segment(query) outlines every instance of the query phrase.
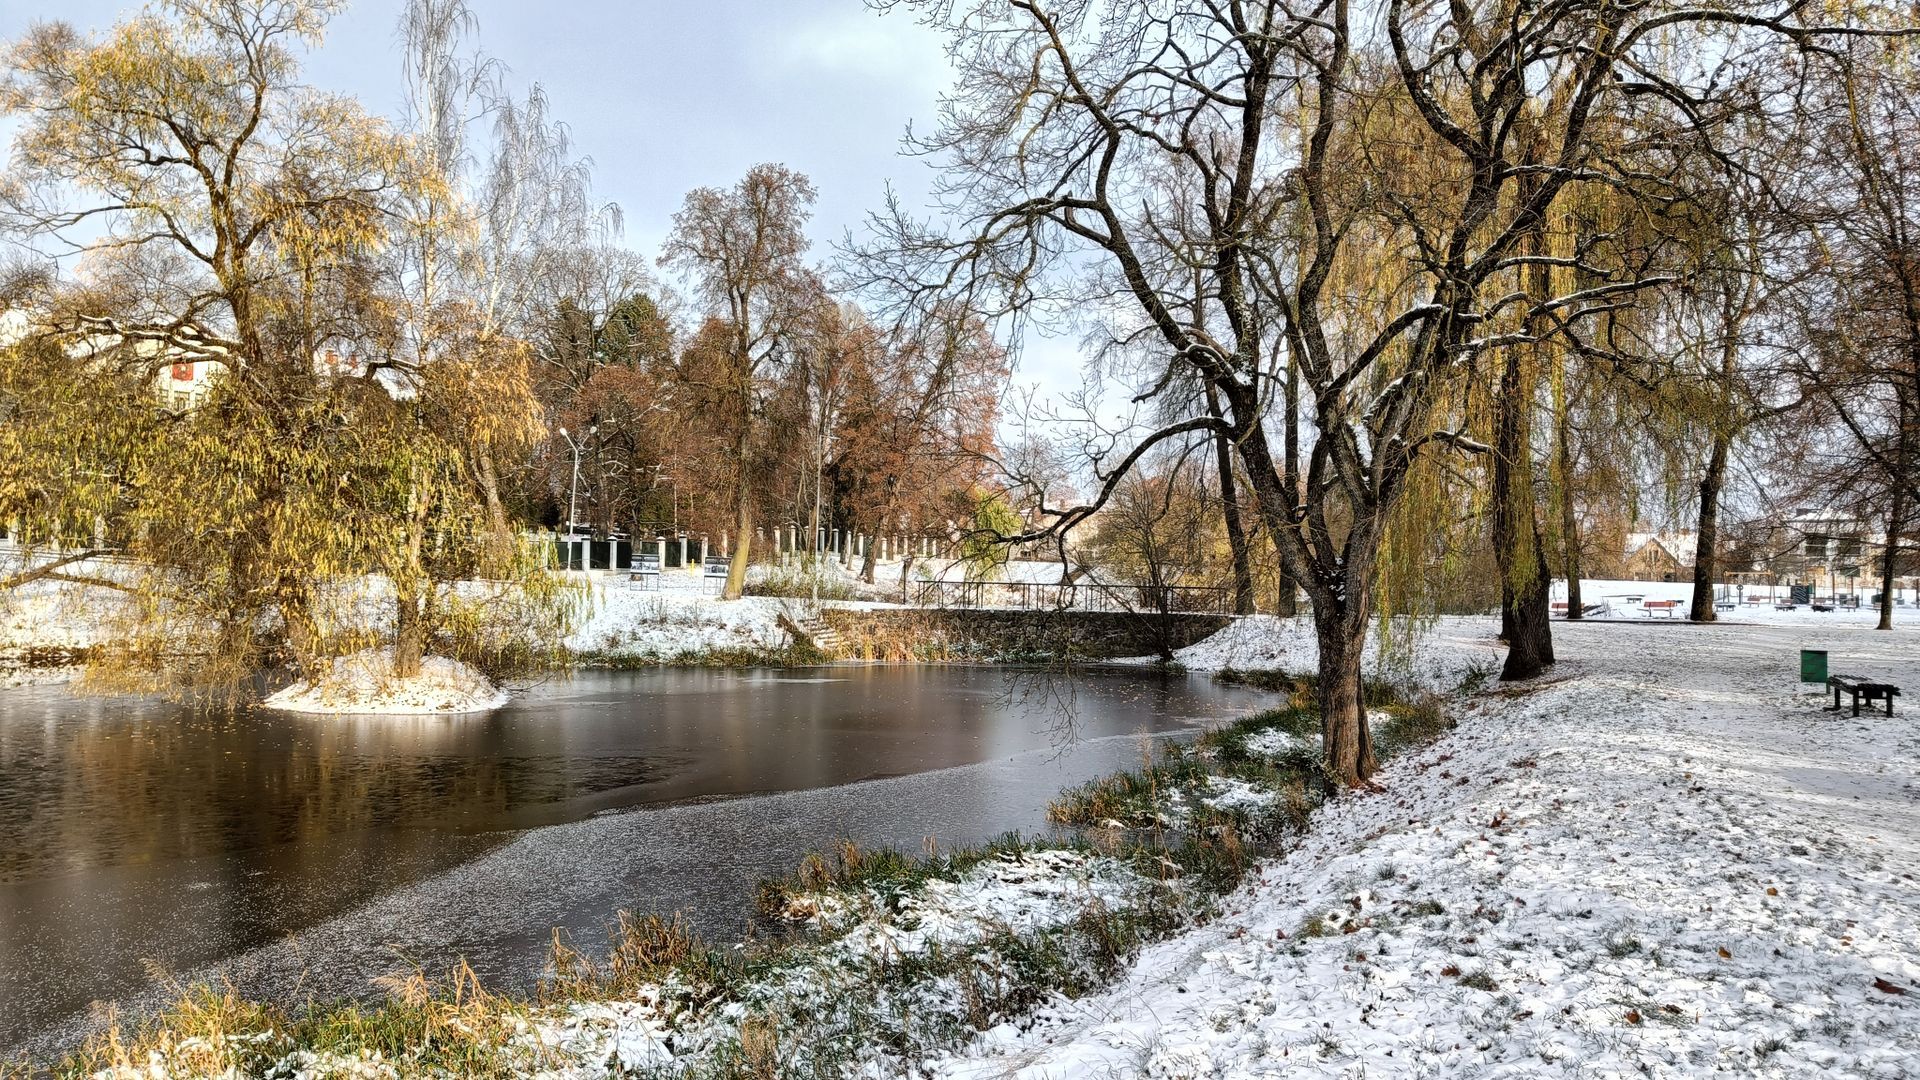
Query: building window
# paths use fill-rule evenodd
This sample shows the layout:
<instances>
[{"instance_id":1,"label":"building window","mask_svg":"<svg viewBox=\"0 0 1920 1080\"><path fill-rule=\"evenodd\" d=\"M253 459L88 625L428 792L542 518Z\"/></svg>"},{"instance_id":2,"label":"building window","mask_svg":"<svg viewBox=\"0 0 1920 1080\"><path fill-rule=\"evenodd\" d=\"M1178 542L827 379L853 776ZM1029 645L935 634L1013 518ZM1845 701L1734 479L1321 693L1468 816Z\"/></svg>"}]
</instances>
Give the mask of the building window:
<instances>
[{"instance_id":1,"label":"building window","mask_svg":"<svg viewBox=\"0 0 1920 1080\"><path fill-rule=\"evenodd\" d=\"M1823 536L1807 536L1804 547L1804 554L1809 557L1816 558L1825 558L1829 539Z\"/></svg>"},{"instance_id":2,"label":"building window","mask_svg":"<svg viewBox=\"0 0 1920 1080\"><path fill-rule=\"evenodd\" d=\"M1860 551L1860 540L1856 538L1842 538L1837 541L1836 558L1857 558Z\"/></svg>"}]
</instances>

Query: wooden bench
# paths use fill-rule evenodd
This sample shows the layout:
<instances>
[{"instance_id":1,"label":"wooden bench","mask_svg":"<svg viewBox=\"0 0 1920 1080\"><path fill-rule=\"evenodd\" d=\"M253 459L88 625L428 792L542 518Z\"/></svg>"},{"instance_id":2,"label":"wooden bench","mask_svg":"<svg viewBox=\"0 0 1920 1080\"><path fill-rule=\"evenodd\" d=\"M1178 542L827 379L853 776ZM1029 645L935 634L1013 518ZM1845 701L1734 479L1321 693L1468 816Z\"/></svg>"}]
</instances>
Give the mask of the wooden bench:
<instances>
[{"instance_id":1,"label":"wooden bench","mask_svg":"<svg viewBox=\"0 0 1920 1080\"><path fill-rule=\"evenodd\" d=\"M1714 605L1716 612L1732 612L1736 610L1737 606L1733 601L1717 601Z\"/></svg>"},{"instance_id":2,"label":"wooden bench","mask_svg":"<svg viewBox=\"0 0 1920 1080\"><path fill-rule=\"evenodd\" d=\"M1810 609L1815 612L1821 612L1830 613L1835 610L1835 606L1829 602L1811 602Z\"/></svg>"},{"instance_id":3,"label":"wooden bench","mask_svg":"<svg viewBox=\"0 0 1920 1080\"><path fill-rule=\"evenodd\" d=\"M1673 600L1647 600L1642 603L1643 614L1650 618L1655 611L1659 611L1671 618L1676 616L1680 602Z\"/></svg>"},{"instance_id":4,"label":"wooden bench","mask_svg":"<svg viewBox=\"0 0 1920 1080\"><path fill-rule=\"evenodd\" d=\"M1893 698L1901 695L1899 688L1890 684L1872 682L1841 676L1832 676L1826 681L1833 694L1833 704L1825 711L1839 711L1841 707L1840 696L1843 691L1850 693L1852 698L1852 715L1859 716L1862 699L1870 704L1876 701L1885 701L1886 716L1893 716Z\"/></svg>"}]
</instances>

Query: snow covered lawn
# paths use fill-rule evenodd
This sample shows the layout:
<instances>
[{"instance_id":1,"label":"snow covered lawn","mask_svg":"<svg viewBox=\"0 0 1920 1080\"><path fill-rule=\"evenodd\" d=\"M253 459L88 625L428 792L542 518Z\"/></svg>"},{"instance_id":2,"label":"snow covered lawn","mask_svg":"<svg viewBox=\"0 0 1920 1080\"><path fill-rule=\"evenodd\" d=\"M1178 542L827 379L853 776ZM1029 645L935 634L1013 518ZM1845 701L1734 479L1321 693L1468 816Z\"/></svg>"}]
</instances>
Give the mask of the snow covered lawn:
<instances>
[{"instance_id":1,"label":"snow covered lawn","mask_svg":"<svg viewBox=\"0 0 1920 1080\"><path fill-rule=\"evenodd\" d=\"M1323 807L1300 847L1258 869L1213 923L1149 948L1121 983L1078 1002L1057 1000L1032 1023L1002 1025L932 1071L949 1078L1566 1076L1920 1076L1920 726L1914 715L1837 717L1795 682L1799 647L1828 647L1834 670L1920 688L1920 634L1845 628L1609 624L1555 628L1562 665L1541 687L1492 693L1461 713L1457 732L1389 767L1384 792Z\"/></svg>"},{"instance_id":2,"label":"snow covered lawn","mask_svg":"<svg viewBox=\"0 0 1920 1080\"><path fill-rule=\"evenodd\" d=\"M1497 675L1505 651L1494 638L1498 622L1488 618L1444 617L1418 629L1417 637L1405 638L1406 630L1397 631L1383 652L1377 627L1370 632L1364 666L1366 678L1392 684L1410 692L1452 692L1473 674ZM1285 619L1264 615L1237 618L1220 632L1175 653L1175 659L1189 670L1199 672L1280 670L1293 674L1315 673L1318 648L1312 621L1306 618Z\"/></svg>"},{"instance_id":3,"label":"snow covered lawn","mask_svg":"<svg viewBox=\"0 0 1920 1080\"><path fill-rule=\"evenodd\" d=\"M369 650L332 660L328 674L315 682L297 682L266 698L266 707L295 712L341 714L451 714L485 712L503 706L510 697L472 666L446 657L426 657L418 673L405 679L393 675L391 650Z\"/></svg>"}]
</instances>

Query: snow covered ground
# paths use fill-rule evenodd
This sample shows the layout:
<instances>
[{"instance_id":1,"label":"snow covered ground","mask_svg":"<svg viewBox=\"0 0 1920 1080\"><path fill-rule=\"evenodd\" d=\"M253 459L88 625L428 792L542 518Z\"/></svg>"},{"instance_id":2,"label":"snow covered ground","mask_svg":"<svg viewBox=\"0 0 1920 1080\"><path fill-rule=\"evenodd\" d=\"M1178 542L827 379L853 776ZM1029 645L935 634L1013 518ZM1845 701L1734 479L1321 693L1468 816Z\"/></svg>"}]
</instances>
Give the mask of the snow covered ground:
<instances>
[{"instance_id":1,"label":"snow covered ground","mask_svg":"<svg viewBox=\"0 0 1920 1080\"><path fill-rule=\"evenodd\" d=\"M479 713L501 707L510 697L470 665L445 657L426 657L417 674L404 678L393 675L391 650L369 650L333 660L326 676L314 682L297 682L268 697L263 704L270 708L302 713L398 715Z\"/></svg>"},{"instance_id":2,"label":"snow covered ground","mask_svg":"<svg viewBox=\"0 0 1920 1080\"><path fill-rule=\"evenodd\" d=\"M1775 622L1821 624L1829 622L1864 622L1871 626L1877 619L1877 608L1870 606L1873 595L1878 591L1878 580L1854 579L1862 607L1815 613L1807 604L1790 611L1778 611L1775 604L1787 602L1792 594L1788 586L1722 586L1736 606L1733 612L1721 613L1721 618L1746 622ZM1605 604L1612 608L1612 616L1664 618L1664 613L1649 613L1641 606L1645 600L1673 600L1682 606L1673 616L1683 618L1694 594L1691 582L1654 582L1627 580L1581 579L1583 605ZM1896 622L1920 620L1920 612L1914 608L1920 600L1913 588L1894 590L1900 605L1896 607ZM1550 591L1553 602L1563 602L1568 598L1565 580L1555 580ZM1818 590L1824 603L1831 590L1824 584Z\"/></svg>"},{"instance_id":3,"label":"snow covered ground","mask_svg":"<svg viewBox=\"0 0 1920 1080\"><path fill-rule=\"evenodd\" d=\"M704 586L695 575L680 575L671 571L663 574L660 589L641 589L621 579L604 578L594 581L588 614L567 641L573 651L643 659L662 660L720 649L769 650L784 644L787 634L777 625L780 612L796 602L749 596L733 602L720 602L711 586Z\"/></svg>"},{"instance_id":4,"label":"snow covered ground","mask_svg":"<svg viewBox=\"0 0 1920 1080\"><path fill-rule=\"evenodd\" d=\"M1384 794L1346 799L1320 810L1305 841L1226 900L1224 918L1147 950L1120 984L1080 1002L1057 1000L1032 1023L1000 1026L931 1071L952 1080L1171 1077L1920 1076L1920 726L1912 716L1834 715L1795 681L1799 647L1827 647L1834 670L1920 688L1920 633L1848 627L1637 625L1555 626L1561 665L1537 686L1486 694L1460 716L1459 730L1383 773ZM1260 655L1301 657L1292 640L1277 640ZM1256 651L1243 629L1234 656Z\"/></svg>"},{"instance_id":5,"label":"snow covered ground","mask_svg":"<svg viewBox=\"0 0 1920 1080\"><path fill-rule=\"evenodd\" d=\"M1370 633L1363 670L1368 678L1397 683L1415 690L1452 691L1473 673L1496 674L1505 652L1495 639L1497 620L1475 617L1444 617L1425 624L1397 626L1387 634L1387 646L1383 651L1378 623ZM1301 675L1315 672L1318 648L1310 618L1283 619L1272 616L1250 616L1236 619L1220 632L1175 653L1175 659L1193 672L1215 672L1229 668L1244 670L1279 670Z\"/></svg>"}]
</instances>

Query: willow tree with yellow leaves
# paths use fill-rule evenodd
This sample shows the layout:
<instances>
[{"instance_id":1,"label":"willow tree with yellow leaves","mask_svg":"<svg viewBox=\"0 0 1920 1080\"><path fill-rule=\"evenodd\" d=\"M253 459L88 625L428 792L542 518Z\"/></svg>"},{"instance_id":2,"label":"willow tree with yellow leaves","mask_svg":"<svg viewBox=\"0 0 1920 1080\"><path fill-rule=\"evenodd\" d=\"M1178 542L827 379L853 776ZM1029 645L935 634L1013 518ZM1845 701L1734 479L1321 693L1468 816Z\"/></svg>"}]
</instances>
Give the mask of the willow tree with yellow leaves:
<instances>
[{"instance_id":1,"label":"willow tree with yellow leaves","mask_svg":"<svg viewBox=\"0 0 1920 1080\"><path fill-rule=\"evenodd\" d=\"M1659 266L1598 266L1594 281L1555 276L1546 296L1508 287L1516 269L1554 262L1527 242L1575 184L1598 183L1659 199L1687 154L1743 108L1701 58L1743 63L1858 28L1809 22L1822 16L1800 1L1612 4L1609 0L1316 0L1181 4L1150 0L893 0L947 31L958 75L937 129L915 141L942 169L947 227L929 227L898 212L883 219L867 265L872 282L991 313L1066 319L1089 310L1130 319L1159 345L1161 365L1133 389L1144 404L1179 386L1212 385L1222 404L1140 430L1132 448L1092 463L1099 480L1088 503L1045 509L1046 525L1019 540L1055 535L1087 521L1154 444L1198 432L1225 433L1240 458L1259 518L1314 608L1326 777L1335 786L1365 786L1377 765L1361 699L1361 664L1384 541L1417 465L1431 456L1485 451L1441 409L1450 388L1508 346L1549 334L1563 340L1662 276ZM1289 373L1299 380L1304 448L1297 471L1273 451L1271 418ZM1410 105L1404 130L1379 134L1367 110L1397 95ZM1648 152L1626 162L1611 153L1625 132ZM1414 171L1395 166L1406 146L1434 155ZM1373 278L1363 296L1335 285Z\"/></svg>"},{"instance_id":2,"label":"willow tree with yellow leaves","mask_svg":"<svg viewBox=\"0 0 1920 1080\"><path fill-rule=\"evenodd\" d=\"M398 207L445 183L412 139L345 98L300 83L299 53L316 45L339 4L324 0L229 0L161 5L89 38L63 23L41 23L7 47L0 111L18 126L0 192L0 226L61 268L31 306L34 346L58 356L46 394L85 398L109 386L152 386L174 365L206 365L215 372L191 407L107 429L121 434L96 454L113 460L119 502L112 543L136 570L113 584L130 594L116 652L100 666L150 686L225 692L278 665L311 679L341 652L392 643L398 675L409 675L428 646L506 651L489 612L557 611L543 574L527 559L484 557L485 519L469 464L474 443L530 441L535 425L524 360L508 344L477 339L462 363L402 370L395 362L404 335L388 268ZM55 491L66 462L44 453L18 463L6 514L34 516L28 490ZM484 567L503 579L514 603L455 602L450 582ZM370 614L384 591L397 597L397 616ZM56 544L70 527L48 518L46 534ZM122 409L151 416L155 402Z\"/></svg>"}]
</instances>

